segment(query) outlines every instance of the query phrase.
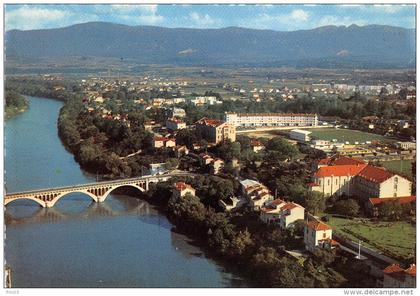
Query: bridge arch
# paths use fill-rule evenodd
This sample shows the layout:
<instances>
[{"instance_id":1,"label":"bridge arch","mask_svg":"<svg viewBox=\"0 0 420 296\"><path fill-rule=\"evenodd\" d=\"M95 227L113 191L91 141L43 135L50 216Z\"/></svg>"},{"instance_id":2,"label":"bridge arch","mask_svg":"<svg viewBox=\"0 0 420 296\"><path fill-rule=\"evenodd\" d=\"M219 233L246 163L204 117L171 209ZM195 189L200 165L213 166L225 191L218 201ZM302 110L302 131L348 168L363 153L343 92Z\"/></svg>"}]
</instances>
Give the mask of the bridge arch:
<instances>
[{"instance_id":1,"label":"bridge arch","mask_svg":"<svg viewBox=\"0 0 420 296\"><path fill-rule=\"evenodd\" d=\"M113 191L118 188L125 187L130 187L138 189L141 192L145 192L145 189L137 185L133 184L120 184L122 185L117 185L113 187L104 193L100 198L100 200L101 202L106 200L106 199L112 191Z\"/></svg>"},{"instance_id":2,"label":"bridge arch","mask_svg":"<svg viewBox=\"0 0 420 296\"><path fill-rule=\"evenodd\" d=\"M8 205L8 204L13 202L17 200L31 200L35 202L41 206L44 207L46 207L46 202L43 201L39 199L35 198L31 196L27 196L29 197L21 197L5 199L4 204L4 206Z\"/></svg>"},{"instance_id":3,"label":"bridge arch","mask_svg":"<svg viewBox=\"0 0 420 296\"><path fill-rule=\"evenodd\" d=\"M90 197L93 201L98 202L98 197L91 193L86 191L79 191L75 190L77 191L71 191L63 193L62 193L53 199L52 201L48 202L47 203L48 207L52 207L62 198L67 195L75 193L79 193L84 194Z\"/></svg>"}]
</instances>

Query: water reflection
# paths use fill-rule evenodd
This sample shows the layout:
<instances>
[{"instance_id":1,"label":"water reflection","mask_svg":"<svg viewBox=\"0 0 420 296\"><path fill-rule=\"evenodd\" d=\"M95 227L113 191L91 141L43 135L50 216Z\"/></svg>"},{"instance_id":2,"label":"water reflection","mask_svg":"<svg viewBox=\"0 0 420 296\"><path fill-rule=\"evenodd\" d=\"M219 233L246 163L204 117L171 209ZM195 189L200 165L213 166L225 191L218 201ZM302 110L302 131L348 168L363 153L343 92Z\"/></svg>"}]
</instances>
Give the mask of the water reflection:
<instances>
[{"instance_id":1,"label":"water reflection","mask_svg":"<svg viewBox=\"0 0 420 296\"><path fill-rule=\"evenodd\" d=\"M159 216L159 212L146 201L126 196L118 196L114 195L107 201L100 203L77 199L69 199L63 201L55 207L49 208L38 207L33 204L29 204L25 201L8 206L5 212L5 224L8 226L23 224L44 223L51 223L60 222L68 220L79 220L118 217L130 215L133 216ZM75 208L79 208L81 205L86 207L81 211L74 211ZM114 206L117 202L119 206Z\"/></svg>"}]
</instances>

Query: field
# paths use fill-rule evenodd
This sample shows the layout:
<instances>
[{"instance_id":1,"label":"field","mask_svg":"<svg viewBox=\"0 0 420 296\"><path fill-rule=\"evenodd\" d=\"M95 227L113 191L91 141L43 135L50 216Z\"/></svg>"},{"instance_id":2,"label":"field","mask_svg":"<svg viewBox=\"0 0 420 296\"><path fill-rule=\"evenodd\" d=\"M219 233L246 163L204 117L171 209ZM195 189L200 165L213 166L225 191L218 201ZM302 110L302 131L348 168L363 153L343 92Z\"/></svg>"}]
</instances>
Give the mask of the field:
<instances>
[{"instance_id":1,"label":"field","mask_svg":"<svg viewBox=\"0 0 420 296\"><path fill-rule=\"evenodd\" d=\"M375 134L354 130L346 129L324 128L318 129L310 129L311 133L310 135L312 139L331 140L335 139L339 142L344 143L347 141L353 144L356 142L362 143L363 142L377 140L386 141L384 140L390 141L390 139L385 137L381 135Z\"/></svg>"},{"instance_id":2,"label":"field","mask_svg":"<svg viewBox=\"0 0 420 296\"><path fill-rule=\"evenodd\" d=\"M396 172L400 172L411 177L412 177L412 173L411 166L412 161L410 160L401 160L403 161L398 160L395 160L391 161L387 161L381 162L381 165L388 169ZM402 172L401 170L402 167Z\"/></svg>"},{"instance_id":3,"label":"field","mask_svg":"<svg viewBox=\"0 0 420 296\"><path fill-rule=\"evenodd\" d=\"M363 240L362 244L373 249L376 249L391 257L399 257L408 258L413 256L416 246L416 228L407 222L380 222L376 223L368 221L362 221L345 219L341 218L331 217L328 223L333 229L333 231L346 237L355 242L359 242L359 238Z\"/></svg>"}]
</instances>

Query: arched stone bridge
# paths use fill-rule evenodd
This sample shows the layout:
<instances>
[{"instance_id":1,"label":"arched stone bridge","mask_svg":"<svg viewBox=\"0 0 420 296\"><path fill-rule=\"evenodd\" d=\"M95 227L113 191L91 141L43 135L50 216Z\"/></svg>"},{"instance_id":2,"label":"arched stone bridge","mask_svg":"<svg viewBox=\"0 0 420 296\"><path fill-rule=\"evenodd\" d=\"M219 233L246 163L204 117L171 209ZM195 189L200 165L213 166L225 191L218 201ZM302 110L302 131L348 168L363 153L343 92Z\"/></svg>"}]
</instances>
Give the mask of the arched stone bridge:
<instances>
[{"instance_id":1,"label":"arched stone bridge","mask_svg":"<svg viewBox=\"0 0 420 296\"><path fill-rule=\"evenodd\" d=\"M136 188L143 192L148 191L150 183L157 183L166 181L175 176L192 176L192 174L185 172L179 172L175 173L171 173L163 175L153 176L146 176L134 178L98 182L89 184L85 184L70 186L44 189L6 194L4 201L5 206L13 201L22 199L33 200L43 207L53 207L56 203L59 200L66 195L72 193L83 193L91 197L96 202L103 202L112 191L120 187L127 186Z\"/></svg>"}]
</instances>

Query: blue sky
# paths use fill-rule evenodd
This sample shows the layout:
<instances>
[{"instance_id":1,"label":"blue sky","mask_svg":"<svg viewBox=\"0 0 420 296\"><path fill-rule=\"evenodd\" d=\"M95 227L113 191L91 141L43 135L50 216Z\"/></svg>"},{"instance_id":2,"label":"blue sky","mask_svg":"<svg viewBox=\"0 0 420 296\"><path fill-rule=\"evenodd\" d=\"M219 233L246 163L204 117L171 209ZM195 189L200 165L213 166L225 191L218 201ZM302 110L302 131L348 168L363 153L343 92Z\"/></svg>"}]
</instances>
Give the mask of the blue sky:
<instances>
[{"instance_id":1,"label":"blue sky","mask_svg":"<svg viewBox=\"0 0 420 296\"><path fill-rule=\"evenodd\" d=\"M110 4L100 5L6 5L5 12L5 20L6 30L17 29L27 30L34 29L62 27L78 23L93 21L104 21L132 25L149 25L169 27L218 28L232 26L236 26L260 29L270 29L284 31L313 28L326 25L348 25L355 24L359 25L376 24L398 26L408 28L415 28L415 5L409 5L259 5L239 5L233 4L219 5L132 5Z\"/></svg>"}]
</instances>

